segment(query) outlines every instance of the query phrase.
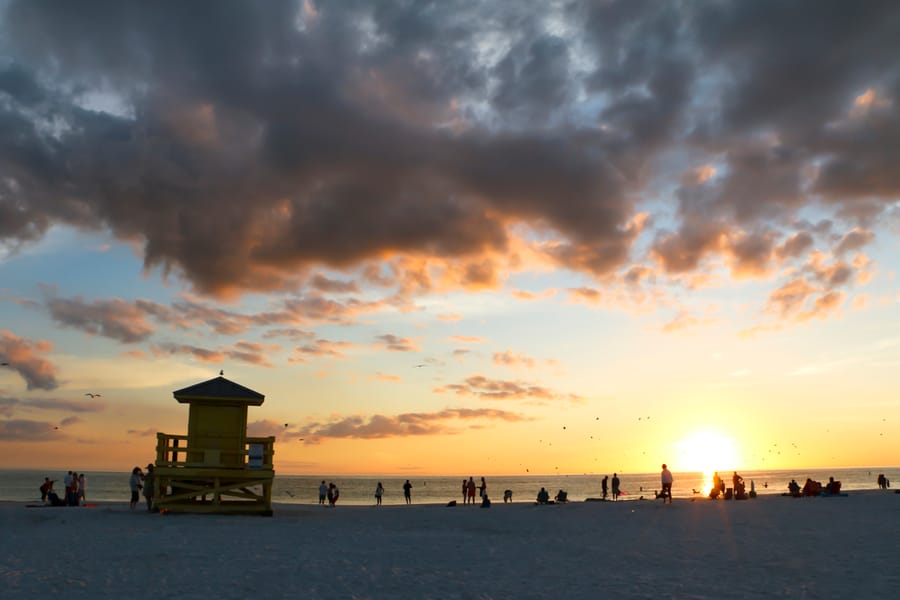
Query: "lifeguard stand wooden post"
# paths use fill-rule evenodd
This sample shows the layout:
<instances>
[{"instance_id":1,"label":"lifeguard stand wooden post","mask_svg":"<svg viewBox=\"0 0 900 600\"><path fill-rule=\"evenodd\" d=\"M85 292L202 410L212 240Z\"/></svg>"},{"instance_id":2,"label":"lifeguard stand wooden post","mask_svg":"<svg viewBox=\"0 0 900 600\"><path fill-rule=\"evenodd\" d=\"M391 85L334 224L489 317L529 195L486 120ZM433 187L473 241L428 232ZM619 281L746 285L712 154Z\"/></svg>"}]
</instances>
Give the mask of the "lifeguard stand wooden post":
<instances>
[{"instance_id":1,"label":"lifeguard stand wooden post","mask_svg":"<svg viewBox=\"0 0 900 600\"><path fill-rule=\"evenodd\" d=\"M245 513L271 515L271 496L274 474L273 461L275 437L251 438L246 435L248 406L261 406L265 397L261 394L220 376L176 391L172 393L178 402L189 405L189 423L187 436L157 433L157 456L154 471L154 506L164 512Z\"/></svg>"}]
</instances>

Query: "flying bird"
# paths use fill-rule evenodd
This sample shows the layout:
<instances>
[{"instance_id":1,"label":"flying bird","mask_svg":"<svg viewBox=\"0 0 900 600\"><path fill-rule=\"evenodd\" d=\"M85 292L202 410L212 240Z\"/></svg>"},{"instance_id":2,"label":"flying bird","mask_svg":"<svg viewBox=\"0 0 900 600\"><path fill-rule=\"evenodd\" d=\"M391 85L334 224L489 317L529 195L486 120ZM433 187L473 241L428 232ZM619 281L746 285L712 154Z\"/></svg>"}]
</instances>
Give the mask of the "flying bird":
<instances>
[{"instance_id":1,"label":"flying bird","mask_svg":"<svg viewBox=\"0 0 900 600\"><path fill-rule=\"evenodd\" d=\"M97 393L85 393L85 395L90 397L92 398L97 397L101 397L101 394Z\"/></svg>"},{"instance_id":2,"label":"flying bird","mask_svg":"<svg viewBox=\"0 0 900 600\"><path fill-rule=\"evenodd\" d=\"M425 367L428 365L426 364L418 364L413 367L415 368L420 368Z\"/></svg>"}]
</instances>

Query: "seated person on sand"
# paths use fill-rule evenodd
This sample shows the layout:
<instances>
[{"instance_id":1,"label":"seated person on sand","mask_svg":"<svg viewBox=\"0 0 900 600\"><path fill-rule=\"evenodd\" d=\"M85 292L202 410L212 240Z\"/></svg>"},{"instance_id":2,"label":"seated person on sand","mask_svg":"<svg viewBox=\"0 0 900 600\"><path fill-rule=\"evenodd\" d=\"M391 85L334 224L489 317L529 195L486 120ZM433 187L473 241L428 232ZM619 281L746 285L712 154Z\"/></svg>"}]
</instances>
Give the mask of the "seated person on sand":
<instances>
[{"instance_id":1,"label":"seated person on sand","mask_svg":"<svg viewBox=\"0 0 900 600\"><path fill-rule=\"evenodd\" d=\"M560 489L555 497L555 501L560 503L564 503L567 502L567 492L563 490Z\"/></svg>"},{"instance_id":2,"label":"seated person on sand","mask_svg":"<svg viewBox=\"0 0 900 600\"><path fill-rule=\"evenodd\" d=\"M547 504L549 501L549 493L542 487L537 495L536 500L538 504Z\"/></svg>"},{"instance_id":3,"label":"seated person on sand","mask_svg":"<svg viewBox=\"0 0 900 600\"><path fill-rule=\"evenodd\" d=\"M799 485L796 480L792 479L788 486L789 492L792 497L801 497L801 489Z\"/></svg>"},{"instance_id":4,"label":"seated person on sand","mask_svg":"<svg viewBox=\"0 0 900 600\"><path fill-rule=\"evenodd\" d=\"M802 493L803 496L808 496L808 497L820 495L821 490L821 486L819 483L808 478L803 488Z\"/></svg>"},{"instance_id":5,"label":"seated person on sand","mask_svg":"<svg viewBox=\"0 0 900 600\"><path fill-rule=\"evenodd\" d=\"M491 502L488 496L486 489L483 492L481 498L482 496L481 508L490 508L491 504Z\"/></svg>"},{"instance_id":6,"label":"seated person on sand","mask_svg":"<svg viewBox=\"0 0 900 600\"><path fill-rule=\"evenodd\" d=\"M831 495L837 495L840 493L841 485L842 485L840 481L835 481L833 477L829 477L829 481L826 485L825 490L826 494Z\"/></svg>"},{"instance_id":7,"label":"seated person on sand","mask_svg":"<svg viewBox=\"0 0 900 600\"><path fill-rule=\"evenodd\" d=\"M504 503L511 502L512 502L513 493L511 489L507 489L504 491L504 495L503 497Z\"/></svg>"}]
</instances>

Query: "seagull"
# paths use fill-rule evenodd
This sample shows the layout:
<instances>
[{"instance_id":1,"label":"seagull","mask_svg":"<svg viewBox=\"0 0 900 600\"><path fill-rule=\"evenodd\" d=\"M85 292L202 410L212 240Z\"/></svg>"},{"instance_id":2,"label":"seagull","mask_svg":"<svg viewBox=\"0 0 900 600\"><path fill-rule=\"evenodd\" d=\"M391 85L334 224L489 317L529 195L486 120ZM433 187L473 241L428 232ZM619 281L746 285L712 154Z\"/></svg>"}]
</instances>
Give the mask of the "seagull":
<instances>
[{"instance_id":1,"label":"seagull","mask_svg":"<svg viewBox=\"0 0 900 600\"><path fill-rule=\"evenodd\" d=\"M85 393L85 395L90 397L92 398L97 397L101 397L101 394L97 393Z\"/></svg>"},{"instance_id":2,"label":"seagull","mask_svg":"<svg viewBox=\"0 0 900 600\"><path fill-rule=\"evenodd\" d=\"M0 362L0 366L9 366L9 363L7 362Z\"/></svg>"},{"instance_id":3,"label":"seagull","mask_svg":"<svg viewBox=\"0 0 900 600\"><path fill-rule=\"evenodd\" d=\"M426 364L418 364L413 367L415 368L420 368L425 367L428 365Z\"/></svg>"},{"instance_id":4,"label":"seagull","mask_svg":"<svg viewBox=\"0 0 900 600\"><path fill-rule=\"evenodd\" d=\"M220 369L219 376L224 376L224 372L225 371L221 370Z\"/></svg>"}]
</instances>

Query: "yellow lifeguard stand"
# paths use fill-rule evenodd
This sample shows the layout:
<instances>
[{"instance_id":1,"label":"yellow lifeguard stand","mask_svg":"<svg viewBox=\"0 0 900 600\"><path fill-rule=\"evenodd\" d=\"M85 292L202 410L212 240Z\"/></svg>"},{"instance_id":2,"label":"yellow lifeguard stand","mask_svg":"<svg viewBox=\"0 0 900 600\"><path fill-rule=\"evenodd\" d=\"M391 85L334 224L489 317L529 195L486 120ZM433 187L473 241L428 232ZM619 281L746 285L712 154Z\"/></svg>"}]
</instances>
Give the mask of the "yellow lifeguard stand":
<instances>
[{"instance_id":1,"label":"yellow lifeguard stand","mask_svg":"<svg viewBox=\"0 0 900 600\"><path fill-rule=\"evenodd\" d=\"M154 506L164 512L197 512L271 514L271 496L274 474L273 461L275 437L254 438L246 437L248 406L260 406L264 400L263 395L220 376L173 392L174 398L180 403L189 405L189 423L187 436L157 433L157 455L154 471Z\"/></svg>"}]
</instances>

